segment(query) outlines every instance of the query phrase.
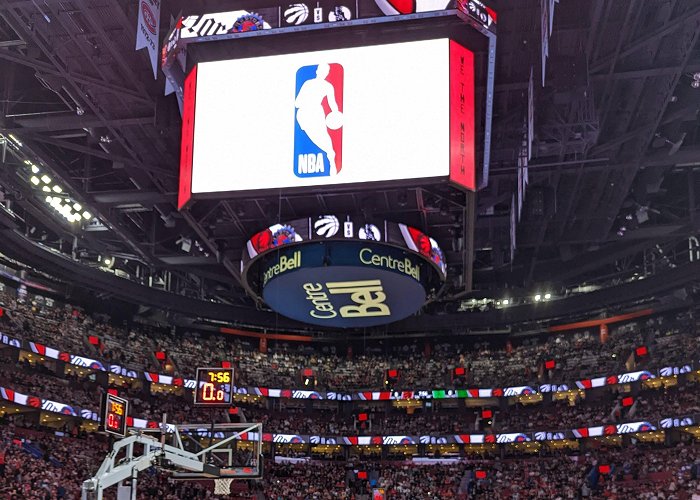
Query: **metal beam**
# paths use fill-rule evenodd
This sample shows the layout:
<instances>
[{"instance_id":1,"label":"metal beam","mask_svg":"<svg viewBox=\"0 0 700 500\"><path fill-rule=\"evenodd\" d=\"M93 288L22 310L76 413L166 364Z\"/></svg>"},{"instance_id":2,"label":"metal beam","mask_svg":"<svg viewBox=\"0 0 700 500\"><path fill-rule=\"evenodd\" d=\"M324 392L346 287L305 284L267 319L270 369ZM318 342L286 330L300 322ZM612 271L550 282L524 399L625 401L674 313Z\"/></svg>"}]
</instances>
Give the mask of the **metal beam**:
<instances>
[{"instance_id":1,"label":"metal beam","mask_svg":"<svg viewBox=\"0 0 700 500\"><path fill-rule=\"evenodd\" d=\"M680 68L677 66L668 66L666 67L653 67L641 68L632 70L628 69L619 71L615 71L611 73L599 73L591 74L589 78L592 81L604 81L611 80L634 79L663 76L676 73ZM686 71L691 72L696 72L700 71L700 64L691 64L685 68Z\"/></svg>"},{"instance_id":2,"label":"metal beam","mask_svg":"<svg viewBox=\"0 0 700 500\"><path fill-rule=\"evenodd\" d=\"M664 37L671 33L688 20L693 19L700 16L700 7L698 7L671 19L654 32L645 34L630 42L627 48L618 53L617 57L623 58L641 49L646 45ZM610 56L591 66L590 73L597 73L603 70L614 61L614 57Z\"/></svg>"},{"instance_id":3,"label":"metal beam","mask_svg":"<svg viewBox=\"0 0 700 500\"><path fill-rule=\"evenodd\" d=\"M153 102L152 98L140 94L124 87L110 83L101 79L71 71L71 76L73 80L81 84L90 86L136 101L152 106ZM53 65L27 57L23 55L12 52L8 50L0 49L0 59L29 67L41 72L57 76L63 76L63 73Z\"/></svg>"},{"instance_id":4,"label":"metal beam","mask_svg":"<svg viewBox=\"0 0 700 500\"><path fill-rule=\"evenodd\" d=\"M96 203L103 205L142 204L153 205L151 204L166 202L166 198L162 193L153 191L110 191L108 192L99 192L91 193L92 197Z\"/></svg>"},{"instance_id":5,"label":"metal beam","mask_svg":"<svg viewBox=\"0 0 700 500\"><path fill-rule=\"evenodd\" d=\"M135 163L133 159L110 153L101 150L79 145L72 142L63 140L50 138L39 135L23 136L23 138L34 141L47 144L104 159L123 163L126 165L131 165ZM145 171L152 172L161 176L166 176L173 177L177 176L177 172L166 168L153 165L146 165L138 162L138 168Z\"/></svg>"},{"instance_id":6,"label":"metal beam","mask_svg":"<svg viewBox=\"0 0 700 500\"><path fill-rule=\"evenodd\" d=\"M81 116L75 113L67 112L63 114L53 114L46 116L38 116L15 118L14 122L21 127L0 129L0 131L9 133L20 134L26 129L30 129L34 132L49 132L88 128L104 127L105 121L114 127L121 127L141 125L153 125L155 120L154 116L136 117L132 117L109 119L103 119L93 115L85 115Z\"/></svg>"}]
</instances>

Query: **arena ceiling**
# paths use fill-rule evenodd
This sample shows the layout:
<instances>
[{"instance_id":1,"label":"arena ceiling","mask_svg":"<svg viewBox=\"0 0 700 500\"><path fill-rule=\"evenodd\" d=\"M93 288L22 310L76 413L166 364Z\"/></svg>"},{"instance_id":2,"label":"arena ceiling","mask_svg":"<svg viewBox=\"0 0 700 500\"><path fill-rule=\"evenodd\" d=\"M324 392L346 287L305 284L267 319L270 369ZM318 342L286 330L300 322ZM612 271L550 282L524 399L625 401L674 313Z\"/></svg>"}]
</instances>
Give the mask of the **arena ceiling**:
<instances>
[{"instance_id":1,"label":"arena ceiling","mask_svg":"<svg viewBox=\"0 0 700 500\"><path fill-rule=\"evenodd\" d=\"M442 301L449 304L466 297L501 296L504 288L525 293L544 283L554 291L602 278L620 280L672 251L699 230L700 138L698 124L700 73L700 6L694 0L561 0L555 7L544 88L541 84L541 1L529 0L489 2L498 13L498 49L490 184L477 194L473 248L464 236L469 218L463 195L446 188L427 187L354 191L199 202L181 213L176 210L180 117L174 96L163 97L164 76L154 81L146 52L134 52L138 2L123 0L3 0L0 4L0 133L17 141L3 152L0 180L6 205L14 215L14 226L36 241L96 266L98 257L116 259L117 267L148 284L184 295L238 305L252 305L239 283L240 252L249 235L281 220L332 212L364 214L414 224L437 238L446 252L452 271ZM25 160L38 166L102 221L80 230L57 215L27 177ZM534 138L523 215L517 227L515 252L512 260L510 222L532 69L534 76ZM160 39L167 35L168 19L194 11L190 1L163 1ZM198 13L231 10L231 1L196 2ZM473 277L461 264L474 255ZM257 0L245 5L252 10L263 3Z\"/></svg>"}]
</instances>

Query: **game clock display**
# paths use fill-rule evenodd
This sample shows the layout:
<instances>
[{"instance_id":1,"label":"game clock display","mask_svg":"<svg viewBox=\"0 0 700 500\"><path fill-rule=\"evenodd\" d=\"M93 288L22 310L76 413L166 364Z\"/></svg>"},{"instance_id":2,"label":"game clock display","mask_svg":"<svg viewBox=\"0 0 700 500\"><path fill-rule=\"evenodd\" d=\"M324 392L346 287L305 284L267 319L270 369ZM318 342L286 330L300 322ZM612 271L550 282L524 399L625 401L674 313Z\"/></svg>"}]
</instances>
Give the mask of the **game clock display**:
<instances>
[{"instance_id":1,"label":"game clock display","mask_svg":"<svg viewBox=\"0 0 700 500\"><path fill-rule=\"evenodd\" d=\"M196 381L196 388L194 398L194 404L198 406L230 406L232 401L234 373L232 368L197 368Z\"/></svg>"},{"instance_id":2,"label":"game clock display","mask_svg":"<svg viewBox=\"0 0 700 500\"><path fill-rule=\"evenodd\" d=\"M104 403L103 419L104 431L110 434L122 437L126 436L128 409L128 400L108 393L105 398Z\"/></svg>"}]
</instances>

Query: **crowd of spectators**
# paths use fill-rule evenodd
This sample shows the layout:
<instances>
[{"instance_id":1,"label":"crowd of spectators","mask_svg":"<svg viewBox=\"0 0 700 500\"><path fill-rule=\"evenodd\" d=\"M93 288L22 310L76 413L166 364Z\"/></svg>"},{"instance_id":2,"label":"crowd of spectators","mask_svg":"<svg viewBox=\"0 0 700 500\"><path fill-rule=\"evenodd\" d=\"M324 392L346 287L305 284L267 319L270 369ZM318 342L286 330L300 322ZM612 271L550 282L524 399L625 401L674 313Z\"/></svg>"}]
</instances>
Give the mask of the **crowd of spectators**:
<instances>
[{"instance_id":1,"label":"crowd of spectators","mask_svg":"<svg viewBox=\"0 0 700 500\"><path fill-rule=\"evenodd\" d=\"M482 460L458 459L425 463L351 460L345 461L296 460L267 463L262 480L245 482L230 495L214 495L211 482L174 481L164 472L152 468L141 472L138 477L139 499L189 499L212 498L260 500L311 500L372 498L372 490L381 489L388 500L407 500L492 498L499 499L560 499L579 498L692 500L700 496L700 447L688 441L669 448L634 445L563 452L548 455ZM35 499L39 500L78 499L82 482L96 472L108 449L106 442L91 435L77 438L55 436L43 430L22 428L5 419L0 424L0 497L10 500ZM105 498L116 498L113 487Z\"/></svg>"},{"instance_id":2,"label":"crowd of spectators","mask_svg":"<svg viewBox=\"0 0 700 500\"><path fill-rule=\"evenodd\" d=\"M441 408L437 406L408 412L385 404L373 405L371 409L358 408L349 413L340 411L337 406L299 408L288 406L281 400L272 408L267 406L267 400L261 399L256 403L240 403L236 417L224 409L217 410L194 407L190 398L174 393L146 393L142 390L120 388L121 394L129 399L131 406L130 415L139 418L159 421L165 412L171 422L245 421L262 423L267 433L333 436L346 435L445 435L478 432L510 432L555 431L579 427L637 421L648 421L656 425L661 418L700 415L700 394L695 383L689 382L685 385L674 387L642 390L627 407L620 404L627 394L617 394L615 389L609 389L592 401L576 397L547 404L540 402L492 408L493 416L482 420L481 407ZM106 388L87 378L69 376L64 379L37 363L14 363L7 361L0 366L0 385L24 394L97 411ZM357 421L359 411L367 415L367 420Z\"/></svg>"},{"instance_id":3,"label":"crowd of spectators","mask_svg":"<svg viewBox=\"0 0 700 500\"><path fill-rule=\"evenodd\" d=\"M547 381L571 383L578 379L628 371L629 354L638 346L646 345L651 353L643 368L676 365L700 357L700 343L688 312L643 319L612 328L608 341L601 344L598 332L586 331L527 340L516 346L509 342L495 346L487 342L466 345L457 342L435 343L427 355L424 346L415 343L365 346L364 352L352 354L348 349L338 352L334 346L313 347L308 345L273 344L265 354L239 337L211 333L176 331L167 324L160 327L140 324L116 325L103 315L90 315L76 307L25 296L19 298L13 290L5 288L0 297L6 313L0 320L4 333L43 343L51 347L141 371L151 371L192 378L195 367L230 360L236 362L237 385L288 388L300 387L300 370L310 368L314 373L316 388L346 392L367 389L383 389L386 370L399 369L399 379L392 385L393 389L429 389L453 386L450 371L457 366L465 368L464 384L474 387L503 387L513 385L533 385ZM556 370L543 370L543 360L556 360ZM167 353L167 363L160 362L152 355L157 351ZM86 342L90 335L98 337L102 343L97 347Z\"/></svg>"}]
</instances>

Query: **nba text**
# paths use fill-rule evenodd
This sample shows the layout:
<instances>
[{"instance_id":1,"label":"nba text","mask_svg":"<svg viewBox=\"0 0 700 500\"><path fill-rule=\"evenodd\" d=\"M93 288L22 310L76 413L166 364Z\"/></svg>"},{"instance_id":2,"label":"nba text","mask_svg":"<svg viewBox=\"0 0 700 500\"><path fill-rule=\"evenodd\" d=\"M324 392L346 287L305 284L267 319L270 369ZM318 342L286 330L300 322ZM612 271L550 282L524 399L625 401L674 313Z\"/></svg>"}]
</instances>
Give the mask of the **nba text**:
<instances>
[{"instance_id":1,"label":"nba text","mask_svg":"<svg viewBox=\"0 0 700 500\"><path fill-rule=\"evenodd\" d=\"M311 154L299 154L297 164L297 174L307 174L326 173L325 167L323 159L323 153Z\"/></svg>"}]
</instances>

